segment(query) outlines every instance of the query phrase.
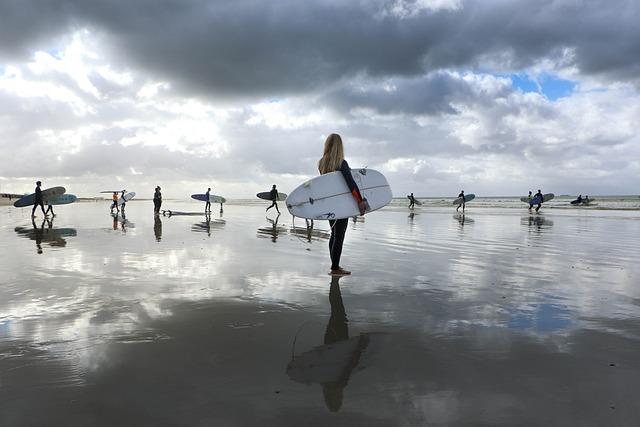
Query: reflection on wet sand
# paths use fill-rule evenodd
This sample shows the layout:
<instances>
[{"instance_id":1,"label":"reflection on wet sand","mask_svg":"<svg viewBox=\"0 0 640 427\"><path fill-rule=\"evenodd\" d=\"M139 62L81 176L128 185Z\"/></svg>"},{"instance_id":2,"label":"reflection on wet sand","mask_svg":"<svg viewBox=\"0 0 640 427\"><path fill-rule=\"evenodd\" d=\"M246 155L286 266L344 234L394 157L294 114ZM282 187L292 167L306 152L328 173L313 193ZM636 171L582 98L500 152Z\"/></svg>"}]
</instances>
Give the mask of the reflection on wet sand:
<instances>
[{"instance_id":1,"label":"reflection on wet sand","mask_svg":"<svg viewBox=\"0 0 640 427\"><path fill-rule=\"evenodd\" d=\"M468 216L463 213L457 213L453 215L453 218L457 220L461 226L464 226L466 222L466 224L470 224L474 223L474 220Z\"/></svg>"},{"instance_id":2,"label":"reflection on wet sand","mask_svg":"<svg viewBox=\"0 0 640 427\"><path fill-rule=\"evenodd\" d=\"M310 242L315 239L318 240L330 239L330 232L324 230L314 229L313 223L310 223L304 227L298 226L293 226L288 230L292 235L299 236L303 236L306 240Z\"/></svg>"},{"instance_id":3,"label":"reflection on wet sand","mask_svg":"<svg viewBox=\"0 0 640 427\"><path fill-rule=\"evenodd\" d=\"M34 218L32 221L32 227L15 227L15 231L18 235L35 241L38 253L42 253L42 243L46 243L50 246L55 247L65 247L67 243L65 237L75 237L77 233L75 228L53 228L54 219L44 218L38 228Z\"/></svg>"},{"instance_id":4,"label":"reflection on wet sand","mask_svg":"<svg viewBox=\"0 0 640 427\"><path fill-rule=\"evenodd\" d=\"M227 221L219 219L211 219L211 215L207 214L205 217L205 221L193 224L191 228L193 232L203 233L207 233L207 237L211 237L212 230L218 230L224 227Z\"/></svg>"},{"instance_id":5,"label":"reflection on wet sand","mask_svg":"<svg viewBox=\"0 0 640 427\"><path fill-rule=\"evenodd\" d=\"M307 384L316 383L321 384L325 403L330 412L338 412L342 406L344 390L348 383L352 373L358 365L362 355L369 345L369 334L363 333L355 337L349 338L348 321L341 294L339 283L340 277L333 277L330 286L329 298L331 309L331 313L324 336L324 345L316 347L308 351L293 357L287 367L287 375L295 381Z\"/></svg>"},{"instance_id":6,"label":"reflection on wet sand","mask_svg":"<svg viewBox=\"0 0 640 427\"><path fill-rule=\"evenodd\" d=\"M265 218L271 225L270 227L262 227L257 230L257 237L267 237L271 238L272 242L276 242L279 235L281 234L285 234L287 231L286 227L278 225L278 220L281 214L278 214L274 220L268 217Z\"/></svg>"},{"instance_id":7,"label":"reflection on wet sand","mask_svg":"<svg viewBox=\"0 0 640 427\"><path fill-rule=\"evenodd\" d=\"M155 238L157 242L160 242L162 237L162 221L159 215L155 214L157 215L154 215L154 232Z\"/></svg>"},{"instance_id":8,"label":"reflection on wet sand","mask_svg":"<svg viewBox=\"0 0 640 427\"><path fill-rule=\"evenodd\" d=\"M118 226L119 224L122 232L126 233L128 228L135 228L135 224L128 220L123 210L120 214L116 213L111 214L113 219L112 226L113 230L118 230Z\"/></svg>"},{"instance_id":9,"label":"reflection on wet sand","mask_svg":"<svg viewBox=\"0 0 640 427\"><path fill-rule=\"evenodd\" d=\"M552 227L554 223L552 220L546 218L540 214L532 214L521 218L521 224L528 226L530 230L535 230L540 231L544 229Z\"/></svg>"}]
</instances>

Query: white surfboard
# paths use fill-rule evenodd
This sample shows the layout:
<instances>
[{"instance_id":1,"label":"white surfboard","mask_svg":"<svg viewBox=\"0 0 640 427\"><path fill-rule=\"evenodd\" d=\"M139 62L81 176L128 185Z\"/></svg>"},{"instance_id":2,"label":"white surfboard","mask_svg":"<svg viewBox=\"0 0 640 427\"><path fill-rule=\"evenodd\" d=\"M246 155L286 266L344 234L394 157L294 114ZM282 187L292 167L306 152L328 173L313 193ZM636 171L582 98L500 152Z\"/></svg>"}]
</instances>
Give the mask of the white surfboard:
<instances>
[{"instance_id":1,"label":"white surfboard","mask_svg":"<svg viewBox=\"0 0 640 427\"><path fill-rule=\"evenodd\" d=\"M469 202L475 199L475 194L466 194L464 197L464 199L465 203ZM461 204L462 202L462 197L458 197L451 203L454 205Z\"/></svg>"},{"instance_id":2,"label":"white surfboard","mask_svg":"<svg viewBox=\"0 0 640 427\"><path fill-rule=\"evenodd\" d=\"M124 202L127 202L134 198L136 194L135 192L128 192L123 196L124 198ZM123 198L119 196L117 204L119 205L117 206L121 206L123 202Z\"/></svg>"},{"instance_id":3,"label":"white surfboard","mask_svg":"<svg viewBox=\"0 0 640 427\"><path fill-rule=\"evenodd\" d=\"M337 171L316 177L297 187L287 198L285 202L290 213L295 216L302 218L323 220L349 218L359 215L359 210L356 202L351 193L341 172ZM391 189L384 175L374 169L352 169L351 173L362 195L367 201L369 206L367 212L377 210L389 204L392 198Z\"/></svg>"}]
</instances>

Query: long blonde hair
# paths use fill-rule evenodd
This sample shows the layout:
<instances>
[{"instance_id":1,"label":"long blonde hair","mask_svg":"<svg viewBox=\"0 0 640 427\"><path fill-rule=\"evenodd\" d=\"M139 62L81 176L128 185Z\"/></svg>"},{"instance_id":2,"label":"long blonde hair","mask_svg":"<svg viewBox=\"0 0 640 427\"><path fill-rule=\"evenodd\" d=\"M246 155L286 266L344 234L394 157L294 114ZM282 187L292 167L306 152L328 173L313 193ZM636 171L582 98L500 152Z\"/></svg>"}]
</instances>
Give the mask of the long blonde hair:
<instances>
[{"instance_id":1,"label":"long blonde hair","mask_svg":"<svg viewBox=\"0 0 640 427\"><path fill-rule=\"evenodd\" d=\"M340 167L344 158L344 150L342 140L339 134L332 133L325 140L323 156L319 161L318 166L320 174L325 174L339 170Z\"/></svg>"}]
</instances>

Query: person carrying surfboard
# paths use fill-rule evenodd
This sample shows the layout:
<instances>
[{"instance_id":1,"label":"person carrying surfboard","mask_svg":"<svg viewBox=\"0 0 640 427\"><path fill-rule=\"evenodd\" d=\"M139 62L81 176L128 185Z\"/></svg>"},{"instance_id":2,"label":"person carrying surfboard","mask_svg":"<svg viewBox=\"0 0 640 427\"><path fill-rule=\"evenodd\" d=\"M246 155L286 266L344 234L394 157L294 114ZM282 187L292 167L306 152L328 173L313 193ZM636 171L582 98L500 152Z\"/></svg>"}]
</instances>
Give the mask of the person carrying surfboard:
<instances>
[{"instance_id":1,"label":"person carrying surfboard","mask_svg":"<svg viewBox=\"0 0 640 427\"><path fill-rule=\"evenodd\" d=\"M270 206L266 208L267 212L270 208L275 207L279 215L280 213L277 203L278 196L278 192L276 188L276 185L274 184L271 191L270 190L270 195L272 202Z\"/></svg>"},{"instance_id":2,"label":"person carrying surfboard","mask_svg":"<svg viewBox=\"0 0 640 427\"><path fill-rule=\"evenodd\" d=\"M461 201L459 205L457 206L456 211L458 212L459 209L462 205L463 209L463 213L465 210L465 201L464 190L461 190L460 194L457 197L461 199Z\"/></svg>"},{"instance_id":3,"label":"person carrying surfboard","mask_svg":"<svg viewBox=\"0 0 640 427\"><path fill-rule=\"evenodd\" d=\"M319 171L321 175L337 171L341 172L346 182L348 187L358 206L361 215L364 215L366 211L366 200L362 197L359 189L351 174L351 170L347 162L344 158L344 150L342 140L338 134L332 133L327 138L325 142L323 155L318 164ZM329 247L331 262L331 268L330 275L347 275L352 273L340 267L340 261L344 239L348 223L348 218L343 219L329 220L331 231L331 236L329 242Z\"/></svg>"},{"instance_id":4,"label":"person carrying surfboard","mask_svg":"<svg viewBox=\"0 0 640 427\"><path fill-rule=\"evenodd\" d=\"M40 206L43 213L46 218L46 214L43 203L43 199L41 187L41 181L37 181L36 183L34 204L32 210L32 218L36 217L35 216L35 211L38 205L39 206Z\"/></svg>"},{"instance_id":5,"label":"person carrying surfboard","mask_svg":"<svg viewBox=\"0 0 640 427\"><path fill-rule=\"evenodd\" d=\"M113 192L112 199L113 202L110 208L111 215L113 213L113 209L115 208L117 213L119 213L118 202L118 197L117 192Z\"/></svg>"},{"instance_id":6,"label":"person carrying surfboard","mask_svg":"<svg viewBox=\"0 0 640 427\"><path fill-rule=\"evenodd\" d=\"M533 197L532 195L532 191L529 191L527 198L529 202L529 206L528 210L531 211L532 206L530 202L531 201Z\"/></svg>"},{"instance_id":7,"label":"person carrying surfboard","mask_svg":"<svg viewBox=\"0 0 640 427\"><path fill-rule=\"evenodd\" d=\"M120 198L122 200L121 207L122 214L124 217L124 214L126 202L125 196L126 190L122 190Z\"/></svg>"},{"instance_id":8,"label":"person carrying surfboard","mask_svg":"<svg viewBox=\"0 0 640 427\"><path fill-rule=\"evenodd\" d=\"M410 201L410 203L408 207L409 209L413 209L415 205L415 200L414 195L412 192L408 197L408 198Z\"/></svg>"},{"instance_id":9,"label":"person carrying surfboard","mask_svg":"<svg viewBox=\"0 0 640 427\"><path fill-rule=\"evenodd\" d=\"M544 200L543 199L543 194L542 194L540 189L538 189L538 191L534 197L534 199L538 198L539 201L535 210L536 212L537 213L541 207L542 204Z\"/></svg>"},{"instance_id":10,"label":"person carrying surfboard","mask_svg":"<svg viewBox=\"0 0 640 427\"><path fill-rule=\"evenodd\" d=\"M207 212L211 212L211 206L209 198L210 196L211 188L208 188L207 192L205 194L206 201L205 206L205 213Z\"/></svg>"}]
</instances>

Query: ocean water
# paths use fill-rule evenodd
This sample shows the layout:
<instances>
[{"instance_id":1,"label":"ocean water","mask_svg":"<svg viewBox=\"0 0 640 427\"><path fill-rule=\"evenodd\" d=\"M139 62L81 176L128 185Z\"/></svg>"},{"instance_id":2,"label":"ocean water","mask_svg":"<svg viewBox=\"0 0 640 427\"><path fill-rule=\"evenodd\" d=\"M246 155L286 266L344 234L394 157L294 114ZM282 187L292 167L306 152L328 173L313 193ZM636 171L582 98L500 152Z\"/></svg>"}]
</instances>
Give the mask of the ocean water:
<instances>
[{"instance_id":1,"label":"ocean water","mask_svg":"<svg viewBox=\"0 0 640 427\"><path fill-rule=\"evenodd\" d=\"M640 214L637 210L561 209L546 203L538 215L483 198L468 204L466 215L456 214L449 204L435 201L410 213L398 199L389 207L349 223L342 264L354 274L337 280L328 276L328 226L318 220L310 230L302 220L263 211L267 204L230 203L221 214L215 208L210 218L198 213L203 204L167 200L162 207L195 215L154 217L150 200L128 203L126 218L109 216L108 203L80 203L56 208L57 215L51 222L30 218L28 209L0 208L0 425L416 425L638 425L635 392L640 384L640 249Z\"/></svg>"}]
</instances>

